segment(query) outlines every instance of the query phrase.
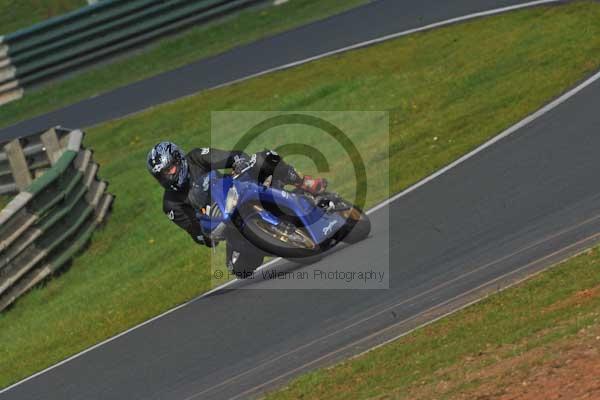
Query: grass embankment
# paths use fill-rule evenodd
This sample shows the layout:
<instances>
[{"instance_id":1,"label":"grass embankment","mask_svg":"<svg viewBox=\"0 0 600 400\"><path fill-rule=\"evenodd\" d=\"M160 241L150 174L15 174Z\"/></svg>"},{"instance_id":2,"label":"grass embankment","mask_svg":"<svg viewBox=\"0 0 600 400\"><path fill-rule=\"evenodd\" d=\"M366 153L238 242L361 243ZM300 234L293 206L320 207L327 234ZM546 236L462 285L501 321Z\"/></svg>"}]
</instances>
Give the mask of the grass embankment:
<instances>
[{"instance_id":1,"label":"grass embankment","mask_svg":"<svg viewBox=\"0 0 600 400\"><path fill-rule=\"evenodd\" d=\"M378 349L328 369L322 369L305 375L292 382L288 387L268 395L265 399L409 399L413 400L519 398L518 394L529 391L532 396L524 398L554 398L562 391L570 392L569 386L584 386L583 382L597 380L597 375L588 376L589 370L581 376L574 376L562 386L525 388L539 379L538 371L551 370L549 380L558 380L562 368L569 370L571 361L580 361L586 357L575 357L571 350L582 345L590 358L597 357L593 365L598 366L597 351L600 339L600 251L596 248L526 282L486 299L481 302ZM542 397L542 392L553 397Z\"/></svg>"},{"instance_id":2,"label":"grass embankment","mask_svg":"<svg viewBox=\"0 0 600 400\"><path fill-rule=\"evenodd\" d=\"M0 107L0 127L5 127L17 122L76 102L99 94L187 64L196 60L223 52L231 48L335 14L366 2L366 0L349 0L341 2L334 0L294 0L279 6L257 9L249 9L221 21L195 27L177 36L164 39L130 55L118 58L107 64L100 65L80 72L66 78L52 82L36 90L27 91L23 98Z\"/></svg>"},{"instance_id":3,"label":"grass embankment","mask_svg":"<svg viewBox=\"0 0 600 400\"><path fill-rule=\"evenodd\" d=\"M86 5L88 3L84 0L50 0L43 1L37 0L33 1L29 0L0 0L0 35L6 35L22 28L24 28L54 16L60 15Z\"/></svg>"},{"instance_id":4,"label":"grass embankment","mask_svg":"<svg viewBox=\"0 0 600 400\"><path fill-rule=\"evenodd\" d=\"M101 165L101 176L111 183L110 190L118 196L108 226L95 234L88 251L76 259L68 272L19 300L11 310L0 315L0 387L13 382L186 300L209 288L209 250L194 246L189 238L162 215L160 189L145 170L145 154L155 142L168 137L186 147L209 145L210 110L388 110L390 114L390 186L394 193L453 160L539 107L600 66L600 5L592 1L521 11L407 37L191 97L91 129L85 141ZM366 131L360 148L377 147Z\"/></svg>"},{"instance_id":5,"label":"grass embankment","mask_svg":"<svg viewBox=\"0 0 600 400\"><path fill-rule=\"evenodd\" d=\"M12 199L15 196L9 195L0 195L0 210L4 208Z\"/></svg>"}]
</instances>

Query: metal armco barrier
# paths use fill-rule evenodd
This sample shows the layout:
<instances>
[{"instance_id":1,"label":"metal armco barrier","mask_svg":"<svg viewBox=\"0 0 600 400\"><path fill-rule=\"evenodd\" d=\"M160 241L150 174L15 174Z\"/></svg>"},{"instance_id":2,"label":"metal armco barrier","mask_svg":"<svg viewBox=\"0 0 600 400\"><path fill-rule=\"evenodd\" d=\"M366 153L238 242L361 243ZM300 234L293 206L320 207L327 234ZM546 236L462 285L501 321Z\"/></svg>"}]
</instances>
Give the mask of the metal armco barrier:
<instances>
[{"instance_id":1,"label":"metal armco barrier","mask_svg":"<svg viewBox=\"0 0 600 400\"><path fill-rule=\"evenodd\" d=\"M103 60L109 56L148 42L183 27L213 19L243 7L263 0L106 0L43 22L0 38L0 104L20 98L27 87L43 82L67 73L82 66Z\"/></svg>"},{"instance_id":2,"label":"metal armco barrier","mask_svg":"<svg viewBox=\"0 0 600 400\"><path fill-rule=\"evenodd\" d=\"M52 165L42 175L36 178L7 205L0 213L0 312L31 288L65 264L79 251L84 247L93 232L105 218L114 199L112 195L106 192L107 182L100 181L95 177L99 166L93 162L91 151L81 148L83 133L78 130L70 131L59 140L60 135L53 133L59 129L48 131L45 141L60 145L51 149L45 148L49 152ZM9 158L15 158L15 154L9 154ZM21 150L21 158L26 158Z\"/></svg>"}]
</instances>

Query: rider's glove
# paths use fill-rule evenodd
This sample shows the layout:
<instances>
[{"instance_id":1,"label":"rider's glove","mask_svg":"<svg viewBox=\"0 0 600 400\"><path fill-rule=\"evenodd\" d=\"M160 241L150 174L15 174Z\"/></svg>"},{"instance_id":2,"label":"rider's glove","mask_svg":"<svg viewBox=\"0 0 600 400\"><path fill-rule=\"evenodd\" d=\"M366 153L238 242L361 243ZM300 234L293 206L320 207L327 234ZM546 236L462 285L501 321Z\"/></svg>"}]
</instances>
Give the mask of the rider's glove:
<instances>
[{"instance_id":1,"label":"rider's glove","mask_svg":"<svg viewBox=\"0 0 600 400\"><path fill-rule=\"evenodd\" d=\"M327 180L323 178L314 178L310 176L305 175L301 183L297 187L308 192L312 194L318 194L324 192L327 187Z\"/></svg>"}]
</instances>

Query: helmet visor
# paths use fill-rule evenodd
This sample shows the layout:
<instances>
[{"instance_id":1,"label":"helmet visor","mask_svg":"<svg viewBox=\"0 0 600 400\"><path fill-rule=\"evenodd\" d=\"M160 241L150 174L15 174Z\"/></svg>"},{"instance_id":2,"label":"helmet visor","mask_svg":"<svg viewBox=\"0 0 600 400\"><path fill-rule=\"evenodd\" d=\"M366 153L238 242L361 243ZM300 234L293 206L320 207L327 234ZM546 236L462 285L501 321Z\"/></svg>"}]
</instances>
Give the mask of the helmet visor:
<instances>
[{"instance_id":1,"label":"helmet visor","mask_svg":"<svg viewBox=\"0 0 600 400\"><path fill-rule=\"evenodd\" d=\"M160 173L161 177L167 181L171 181L175 180L179 169L177 164L176 163L172 163L166 167L162 169Z\"/></svg>"}]
</instances>

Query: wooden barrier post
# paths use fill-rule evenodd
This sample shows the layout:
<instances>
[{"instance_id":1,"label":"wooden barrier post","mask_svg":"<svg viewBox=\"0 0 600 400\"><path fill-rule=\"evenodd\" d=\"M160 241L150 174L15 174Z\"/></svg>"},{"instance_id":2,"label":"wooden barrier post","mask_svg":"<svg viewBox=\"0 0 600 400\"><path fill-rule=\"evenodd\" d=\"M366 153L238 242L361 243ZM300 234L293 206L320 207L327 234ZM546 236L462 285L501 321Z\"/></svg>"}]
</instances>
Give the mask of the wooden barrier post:
<instances>
[{"instance_id":1,"label":"wooden barrier post","mask_svg":"<svg viewBox=\"0 0 600 400\"><path fill-rule=\"evenodd\" d=\"M115 197L106 192L107 182L97 180L98 165L92 160L92 152L81 148L83 132L79 130L69 131L68 139L57 141L67 146L61 149L62 153L58 160L54 161L50 171L31 184L14 198L0 214L0 312L31 288L56 271L82 250L92 234L107 217ZM12 166L19 163L27 169L25 156L19 141L16 140L5 146L7 158ZM57 128L56 132L46 133L47 139L41 140L46 147L43 151L51 151L52 147L49 143L56 140L53 133L61 134L62 130ZM40 147L36 139L35 150L39 156ZM26 151L28 152L35 146L29 146ZM17 171L23 171L23 168L13 168ZM50 249L58 249L51 253Z\"/></svg>"},{"instance_id":2,"label":"wooden barrier post","mask_svg":"<svg viewBox=\"0 0 600 400\"><path fill-rule=\"evenodd\" d=\"M60 157L62 153L61 149L55 129L51 128L40 136L43 145L46 152L51 165L54 165Z\"/></svg>"},{"instance_id":3,"label":"wooden barrier post","mask_svg":"<svg viewBox=\"0 0 600 400\"><path fill-rule=\"evenodd\" d=\"M32 179L24 153L20 143L18 139L15 139L4 146L5 151L9 162L15 183L19 191L22 191L32 183Z\"/></svg>"}]
</instances>

